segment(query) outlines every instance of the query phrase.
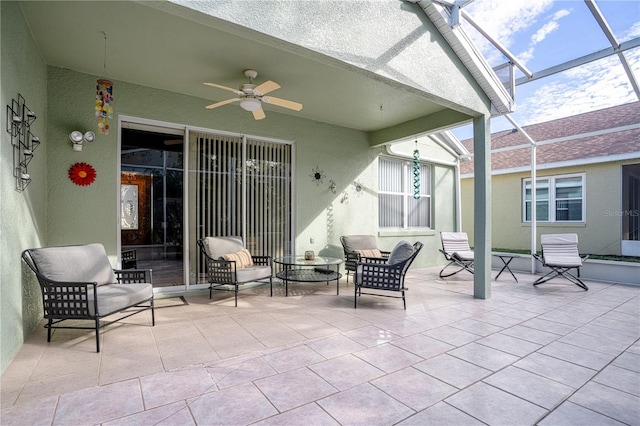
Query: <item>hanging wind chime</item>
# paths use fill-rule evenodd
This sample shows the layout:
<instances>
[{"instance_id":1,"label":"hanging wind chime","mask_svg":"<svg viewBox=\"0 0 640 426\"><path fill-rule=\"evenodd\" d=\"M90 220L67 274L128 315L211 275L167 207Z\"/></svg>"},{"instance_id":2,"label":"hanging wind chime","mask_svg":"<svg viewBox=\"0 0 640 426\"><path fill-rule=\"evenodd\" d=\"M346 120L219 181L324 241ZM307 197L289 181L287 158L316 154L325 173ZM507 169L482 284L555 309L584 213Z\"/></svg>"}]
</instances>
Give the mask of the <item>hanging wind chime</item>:
<instances>
[{"instance_id":1,"label":"hanging wind chime","mask_svg":"<svg viewBox=\"0 0 640 426\"><path fill-rule=\"evenodd\" d=\"M98 132L104 135L108 135L110 126L109 123L113 116L113 109L112 105L113 99L113 84L110 80L102 79L98 79L96 87L95 116L97 117L97 122ZM105 32L103 32L105 42L104 53L104 73L106 74L107 37Z\"/></svg>"},{"instance_id":2,"label":"hanging wind chime","mask_svg":"<svg viewBox=\"0 0 640 426\"><path fill-rule=\"evenodd\" d=\"M416 139L416 148L413 152L413 198L416 200L420 199L420 153L417 146L418 142Z\"/></svg>"}]
</instances>

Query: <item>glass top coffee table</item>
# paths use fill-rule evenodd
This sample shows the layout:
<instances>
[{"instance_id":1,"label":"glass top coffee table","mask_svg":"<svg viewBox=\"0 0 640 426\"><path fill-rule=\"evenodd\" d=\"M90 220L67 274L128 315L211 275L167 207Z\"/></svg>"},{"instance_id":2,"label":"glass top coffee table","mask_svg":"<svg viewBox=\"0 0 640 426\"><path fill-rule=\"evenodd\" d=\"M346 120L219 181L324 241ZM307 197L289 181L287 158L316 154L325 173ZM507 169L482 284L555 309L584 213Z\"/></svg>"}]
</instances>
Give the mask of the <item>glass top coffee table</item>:
<instances>
[{"instance_id":1,"label":"glass top coffee table","mask_svg":"<svg viewBox=\"0 0 640 426\"><path fill-rule=\"evenodd\" d=\"M305 256L286 256L273 259L274 262L282 265L283 270L276 273L276 277L282 279L285 285L285 296L288 296L288 282L325 282L336 281L337 289L337 293L339 296L339 280L342 276L339 272L339 265L344 261L340 258L320 256L316 256L311 260L305 260Z\"/></svg>"}]
</instances>

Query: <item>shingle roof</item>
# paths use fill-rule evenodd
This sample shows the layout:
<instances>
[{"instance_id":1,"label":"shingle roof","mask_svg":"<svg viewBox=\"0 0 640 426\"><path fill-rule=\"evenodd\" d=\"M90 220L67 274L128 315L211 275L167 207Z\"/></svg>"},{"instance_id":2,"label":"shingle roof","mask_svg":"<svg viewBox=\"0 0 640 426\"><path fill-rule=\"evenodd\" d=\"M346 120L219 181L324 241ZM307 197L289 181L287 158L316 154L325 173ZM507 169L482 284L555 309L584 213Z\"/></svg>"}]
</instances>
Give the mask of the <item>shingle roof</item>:
<instances>
[{"instance_id":1,"label":"shingle roof","mask_svg":"<svg viewBox=\"0 0 640 426\"><path fill-rule=\"evenodd\" d=\"M640 159L640 101L627 104L522 127L522 128L537 144L536 156L538 165L576 160L584 160L620 154L638 153ZM514 129L491 134L492 154L492 172L529 166L531 158L530 143L521 132ZM473 160L461 163L461 174L473 174ZM461 142L473 154L473 139L468 139Z\"/></svg>"}]
</instances>

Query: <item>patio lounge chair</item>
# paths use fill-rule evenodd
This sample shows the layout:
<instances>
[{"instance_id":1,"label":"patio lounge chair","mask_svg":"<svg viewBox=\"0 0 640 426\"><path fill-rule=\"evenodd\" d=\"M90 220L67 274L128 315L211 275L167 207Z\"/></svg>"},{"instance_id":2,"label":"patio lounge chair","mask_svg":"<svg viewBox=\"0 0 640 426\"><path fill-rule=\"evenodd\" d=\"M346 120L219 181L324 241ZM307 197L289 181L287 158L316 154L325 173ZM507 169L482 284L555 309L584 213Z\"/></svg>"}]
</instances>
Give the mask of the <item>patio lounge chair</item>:
<instances>
[{"instance_id":1,"label":"patio lounge chair","mask_svg":"<svg viewBox=\"0 0 640 426\"><path fill-rule=\"evenodd\" d=\"M100 352L100 328L146 310L151 310L152 326L155 325L153 288L151 282L151 270L139 270L135 269L117 270L112 269L108 257L102 244L91 244L28 249L22 252L22 259L35 274L39 282L42 294L44 318L48 320L44 327L48 329L47 341L51 342L51 333L53 328L82 329L95 329L96 337L96 352ZM89 320L94 322L94 327L57 325L67 320ZM100 320L115 313L124 315L117 319L100 324Z\"/></svg>"},{"instance_id":2,"label":"patio lounge chair","mask_svg":"<svg viewBox=\"0 0 640 426\"><path fill-rule=\"evenodd\" d=\"M362 261L363 258L370 258L387 259L391 252L378 250L376 238L372 235L349 235L347 236L341 236L340 239L343 247L345 258L345 268L347 275L347 283L350 274L356 272L356 263Z\"/></svg>"},{"instance_id":3,"label":"patio lounge chair","mask_svg":"<svg viewBox=\"0 0 640 426\"><path fill-rule=\"evenodd\" d=\"M474 262L474 253L470 248L468 241L468 235L464 232L441 232L442 249L439 250L444 256L449 263L443 267L439 274L441 278L449 277L465 270L473 274L474 272L473 266ZM458 267L454 272L443 272L451 265Z\"/></svg>"},{"instance_id":4,"label":"patio lounge chair","mask_svg":"<svg viewBox=\"0 0 640 426\"><path fill-rule=\"evenodd\" d=\"M238 293L240 285L269 278L270 295L273 296L272 261L271 256L253 256L246 250L240 237L207 237L196 241L206 260L206 266L211 299L213 290L228 290L220 287L233 286L235 293L235 305L237 308Z\"/></svg>"},{"instance_id":5,"label":"patio lounge chair","mask_svg":"<svg viewBox=\"0 0 640 426\"><path fill-rule=\"evenodd\" d=\"M387 297L402 298L405 311L406 305L405 293L408 289L404 285L405 275L411 264L424 245L418 241L412 246L408 241L400 241L390 254L388 259L372 258L364 258L364 262L356 262L354 308L357 308L357 300L362 294ZM382 291L399 292L402 296L396 296L377 293L366 293L362 292L362 288L373 290Z\"/></svg>"},{"instance_id":6,"label":"patio lounge chair","mask_svg":"<svg viewBox=\"0 0 640 426\"><path fill-rule=\"evenodd\" d=\"M558 276L562 276L574 284L585 290L589 289L580 279L580 268L583 262L588 259L589 255L580 256L578 249L578 238L577 234L547 234L541 236L541 241L542 255L533 255L543 266L552 269L549 273L537 279L533 284L535 286L546 282ZM576 269L576 276L570 272L573 269Z\"/></svg>"}]
</instances>

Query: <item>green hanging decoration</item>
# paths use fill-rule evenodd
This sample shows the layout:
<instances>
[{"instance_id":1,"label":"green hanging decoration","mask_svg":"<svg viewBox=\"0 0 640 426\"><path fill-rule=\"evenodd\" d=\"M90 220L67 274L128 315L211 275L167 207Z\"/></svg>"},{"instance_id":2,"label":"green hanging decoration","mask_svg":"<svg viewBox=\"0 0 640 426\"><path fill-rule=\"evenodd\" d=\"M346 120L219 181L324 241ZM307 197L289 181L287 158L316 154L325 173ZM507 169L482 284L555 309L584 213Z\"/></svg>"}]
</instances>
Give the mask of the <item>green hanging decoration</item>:
<instances>
[{"instance_id":1,"label":"green hanging decoration","mask_svg":"<svg viewBox=\"0 0 640 426\"><path fill-rule=\"evenodd\" d=\"M413 198L416 200L420 199L420 153L417 147L417 139L416 142L416 148L413 153Z\"/></svg>"}]
</instances>

